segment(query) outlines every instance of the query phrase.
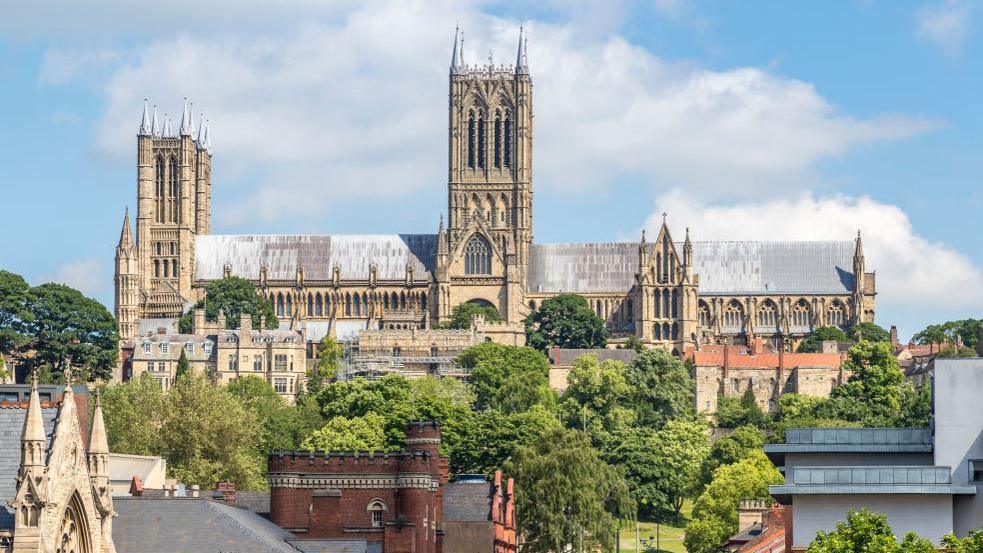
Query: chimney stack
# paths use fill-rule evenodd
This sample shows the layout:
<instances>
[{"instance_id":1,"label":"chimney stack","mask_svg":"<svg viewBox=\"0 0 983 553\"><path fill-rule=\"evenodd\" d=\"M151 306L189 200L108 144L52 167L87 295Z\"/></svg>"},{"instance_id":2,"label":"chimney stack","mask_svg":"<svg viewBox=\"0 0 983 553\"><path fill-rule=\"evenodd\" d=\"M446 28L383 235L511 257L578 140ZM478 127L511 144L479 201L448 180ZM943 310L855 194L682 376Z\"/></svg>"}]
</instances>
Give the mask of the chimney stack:
<instances>
[{"instance_id":1,"label":"chimney stack","mask_svg":"<svg viewBox=\"0 0 983 553\"><path fill-rule=\"evenodd\" d=\"M891 324L890 331L890 338L892 346L892 350L896 352L898 351L898 344L899 346L897 326Z\"/></svg>"},{"instance_id":2,"label":"chimney stack","mask_svg":"<svg viewBox=\"0 0 983 553\"><path fill-rule=\"evenodd\" d=\"M242 313L240 317L240 329L242 334L246 334L252 332L252 321L251 314L247 313Z\"/></svg>"}]
</instances>

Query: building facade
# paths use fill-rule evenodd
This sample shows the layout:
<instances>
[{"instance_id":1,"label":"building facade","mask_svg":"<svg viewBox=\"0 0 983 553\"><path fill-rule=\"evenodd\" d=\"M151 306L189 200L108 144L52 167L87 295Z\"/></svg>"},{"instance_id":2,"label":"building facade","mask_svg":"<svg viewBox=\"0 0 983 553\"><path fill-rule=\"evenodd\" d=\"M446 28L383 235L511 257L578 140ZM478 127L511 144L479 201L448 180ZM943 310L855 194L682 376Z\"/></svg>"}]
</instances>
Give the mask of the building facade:
<instances>
[{"instance_id":1,"label":"building facade","mask_svg":"<svg viewBox=\"0 0 983 553\"><path fill-rule=\"evenodd\" d=\"M143 321L178 317L186 305L201 298L207 282L233 275L251 280L271 303L279 319L306 322L311 341L328 334L343 340L364 330L426 328L449 319L454 307L466 301L494 306L506 321L495 341L521 342L523 319L544 300L562 293L580 293L606 322L615 343L634 333L646 346L660 346L676 352L707 343L746 344L758 336L787 351L803 336L818 326L845 326L875 319L875 275L866 269L861 239L825 242L703 242L691 240L688 228L682 241L676 241L665 221L652 242L643 235L638 243L538 244L533 242L533 86L525 40L521 30L515 65L469 65L464 61L463 40L455 36L449 74L447 220L441 215L436 234L346 235L210 235L212 154L207 121L202 120L196 131L191 107L185 107L180 128L174 131L145 105L138 136L138 194L135 240L126 213L116 253L116 315L123 339L137 338Z\"/></svg>"}]
</instances>

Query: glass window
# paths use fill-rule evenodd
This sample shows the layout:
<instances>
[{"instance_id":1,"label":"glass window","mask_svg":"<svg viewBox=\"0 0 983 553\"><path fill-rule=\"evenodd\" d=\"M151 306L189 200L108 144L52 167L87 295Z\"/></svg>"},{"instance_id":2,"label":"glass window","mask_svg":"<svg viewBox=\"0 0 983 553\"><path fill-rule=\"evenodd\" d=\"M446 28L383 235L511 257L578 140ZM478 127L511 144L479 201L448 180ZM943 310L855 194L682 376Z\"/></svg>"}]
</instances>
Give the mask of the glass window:
<instances>
[{"instance_id":1,"label":"glass window","mask_svg":"<svg viewBox=\"0 0 983 553\"><path fill-rule=\"evenodd\" d=\"M162 361L158 363L158 372L166 372L166 366L165 362Z\"/></svg>"},{"instance_id":2,"label":"glass window","mask_svg":"<svg viewBox=\"0 0 983 553\"><path fill-rule=\"evenodd\" d=\"M970 479L970 483L983 483L983 460L976 459L978 460L969 460Z\"/></svg>"},{"instance_id":3,"label":"glass window","mask_svg":"<svg viewBox=\"0 0 983 553\"><path fill-rule=\"evenodd\" d=\"M287 371L287 355L283 354L276 354L274 360L275 366L275 370L280 371Z\"/></svg>"},{"instance_id":4,"label":"glass window","mask_svg":"<svg viewBox=\"0 0 983 553\"><path fill-rule=\"evenodd\" d=\"M287 378L274 378L274 388L277 393L287 393L288 389L287 384Z\"/></svg>"},{"instance_id":5,"label":"glass window","mask_svg":"<svg viewBox=\"0 0 983 553\"><path fill-rule=\"evenodd\" d=\"M193 354L194 352L194 343L192 342L187 342L185 345L185 351L189 354Z\"/></svg>"},{"instance_id":6,"label":"glass window","mask_svg":"<svg viewBox=\"0 0 983 553\"><path fill-rule=\"evenodd\" d=\"M161 349L161 353L166 354L170 353L169 352L169 343L167 342L162 342L160 346Z\"/></svg>"},{"instance_id":7,"label":"glass window","mask_svg":"<svg viewBox=\"0 0 983 553\"><path fill-rule=\"evenodd\" d=\"M474 235L468 242L465 249L465 274L491 274L491 249L490 245L486 239L479 235Z\"/></svg>"},{"instance_id":8,"label":"glass window","mask_svg":"<svg viewBox=\"0 0 983 553\"><path fill-rule=\"evenodd\" d=\"M238 370L238 356L235 354L230 354L229 357L229 369L232 370Z\"/></svg>"},{"instance_id":9,"label":"glass window","mask_svg":"<svg viewBox=\"0 0 983 553\"><path fill-rule=\"evenodd\" d=\"M263 371L263 355L255 355L253 362L253 371Z\"/></svg>"},{"instance_id":10,"label":"glass window","mask_svg":"<svg viewBox=\"0 0 983 553\"><path fill-rule=\"evenodd\" d=\"M212 344L209 342L205 342L203 345L203 351L206 356L212 355L211 354L212 348Z\"/></svg>"},{"instance_id":11,"label":"glass window","mask_svg":"<svg viewBox=\"0 0 983 553\"><path fill-rule=\"evenodd\" d=\"M151 353L151 343L149 342L144 342L143 345L143 351L146 355Z\"/></svg>"}]
</instances>

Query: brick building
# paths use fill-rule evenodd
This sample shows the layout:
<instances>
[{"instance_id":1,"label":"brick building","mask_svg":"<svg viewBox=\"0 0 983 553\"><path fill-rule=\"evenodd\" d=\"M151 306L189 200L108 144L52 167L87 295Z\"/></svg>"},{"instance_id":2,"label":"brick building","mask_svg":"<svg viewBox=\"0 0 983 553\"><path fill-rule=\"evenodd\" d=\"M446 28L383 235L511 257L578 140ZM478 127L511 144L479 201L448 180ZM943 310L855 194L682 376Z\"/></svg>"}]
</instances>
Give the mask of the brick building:
<instances>
[{"instance_id":1,"label":"brick building","mask_svg":"<svg viewBox=\"0 0 983 553\"><path fill-rule=\"evenodd\" d=\"M387 553L442 553L442 490L448 479L448 459L439 454L440 428L436 421L413 421L407 426L405 450L384 454L356 453L335 453L296 451L271 453L268 460L270 491L270 520L297 536L299 544L306 541L308 546L330 547L332 542L365 542L366 550Z\"/></svg>"},{"instance_id":2,"label":"brick building","mask_svg":"<svg viewBox=\"0 0 983 553\"><path fill-rule=\"evenodd\" d=\"M496 471L493 483L488 483L483 475L462 475L454 482L446 486L443 495L443 529L445 534L442 553L515 553L518 545L514 497L514 481L510 478L503 484L501 471Z\"/></svg>"}]
</instances>

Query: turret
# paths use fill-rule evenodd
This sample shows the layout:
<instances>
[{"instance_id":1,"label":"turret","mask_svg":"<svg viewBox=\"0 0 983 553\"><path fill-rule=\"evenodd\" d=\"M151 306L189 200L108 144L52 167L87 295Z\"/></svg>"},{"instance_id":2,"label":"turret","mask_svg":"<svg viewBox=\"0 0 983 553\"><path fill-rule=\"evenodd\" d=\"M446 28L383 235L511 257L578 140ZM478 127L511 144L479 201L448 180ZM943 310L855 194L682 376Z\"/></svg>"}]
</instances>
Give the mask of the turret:
<instances>
[{"instance_id":1,"label":"turret","mask_svg":"<svg viewBox=\"0 0 983 553\"><path fill-rule=\"evenodd\" d=\"M95 404L88 443L88 457L89 476L95 489L102 495L103 491L108 494L108 483L109 479L108 466L109 449L101 405L101 398L97 389L95 396Z\"/></svg>"},{"instance_id":2,"label":"turret","mask_svg":"<svg viewBox=\"0 0 983 553\"><path fill-rule=\"evenodd\" d=\"M151 125L148 106L148 102L145 97L143 112L141 122L138 133L141 136L145 136L151 134L152 127Z\"/></svg>"},{"instance_id":3,"label":"turret","mask_svg":"<svg viewBox=\"0 0 983 553\"><path fill-rule=\"evenodd\" d=\"M865 301L865 292L866 288L865 283L865 263L863 251L861 233L858 228L855 244L855 248L853 261L854 283L854 288L853 292L854 300L854 324L859 323L864 321L864 313L866 308Z\"/></svg>"},{"instance_id":4,"label":"turret","mask_svg":"<svg viewBox=\"0 0 983 553\"><path fill-rule=\"evenodd\" d=\"M451 74L459 74L464 70L463 51L463 33L461 33L459 27L456 27L450 69Z\"/></svg>"},{"instance_id":5,"label":"turret","mask_svg":"<svg viewBox=\"0 0 983 553\"><path fill-rule=\"evenodd\" d=\"M646 238L646 233L644 229L642 229L641 238L639 245L638 255L639 263L639 275L642 274L647 263L648 255L648 248Z\"/></svg>"},{"instance_id":6,"label":"turret","mask_svg":"<svg viewBox=\"0 0 983 553\"><path fill-rule=\"evenodd\" d=\"M120 237L115 254L115 301L114 314L117 320L119 327L120 338L124 340L135 335L138 305L139 287L138 258L129 221L128 207L125 211Z\"/></svg>"},{"instance_id":7,"label":"turret","mask_svg":"<svg viewBox=\"0 0 983 553\"><path fill-rule=\"evenodd\" d=\"M524 30L521 26L520 29L519 42L517 52L517 57L515 67L515 73L518 75L528 75L529 71L527 55L527 40L525 36Z\"/></svg>"},{"instance_id":8,"label":"turret","mask_svg":"<svg viewBox=\"0 0 983 553\"><path fill-rule=\"evenodd\" d=\"M22 431L21 441L22 457L17 480L22 480L29 471L34 471L36 474L44 470L44 462L46 451L46 439L43 425L42 412L37 386L37 378L35 373L32 377L32 383L28 406Z\"/></svg>"}]
</instances>

